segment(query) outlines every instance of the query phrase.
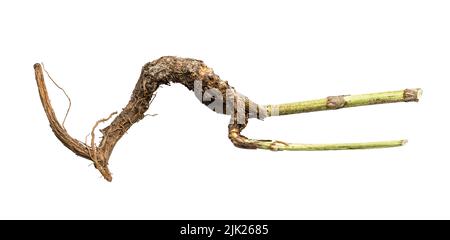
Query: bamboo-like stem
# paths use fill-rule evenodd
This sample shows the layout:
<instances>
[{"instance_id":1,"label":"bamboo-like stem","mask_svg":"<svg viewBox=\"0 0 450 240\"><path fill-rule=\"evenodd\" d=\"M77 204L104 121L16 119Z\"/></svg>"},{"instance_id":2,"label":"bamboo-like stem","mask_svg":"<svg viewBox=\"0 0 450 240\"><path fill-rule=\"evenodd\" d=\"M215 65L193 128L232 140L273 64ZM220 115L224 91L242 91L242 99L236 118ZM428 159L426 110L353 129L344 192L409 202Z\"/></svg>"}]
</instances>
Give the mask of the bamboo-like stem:
<instances>
[{"instance_id":1,"label":"bamboo-like stem","mask_svg":"<svg viewBox=\"0 0 450 240\"><path fill-rule=\"evenodd\" d=\"M401 147L407 143L407 140L395 140L387 141L371 142L349 143L341 143L319 144L310 144L288 143L282 141L274 140L264 140L250 139L242 135L241 132L243 130L243 126L234 124L229 124L229 139L233 142L235 146L242 148L251 149L262 149L276 151L315 151L338 150L372 149L381 148Z\"/></svg>"},{"instance_id":2,"label":"bamboo-like stem","mask_svg":"<svg viewBox=\"0 0 450 240\"><path fill-rule=\"evenodd\" d=\"M275 105L266 105L267 116L277 116L317 111L332 110L352 107L401 102L418 102L423 90L418 89L407 89L398 91L394 91L375 93L356 95L334 96L321 99ZM250 139L241 135L241 131L245 128L246 124L235 124L231 123L229 127L229 137L235 145L242 148L259 149L263 149L275 151L312 151L335 150L368 149L397 147L402 146L407 143L407 140L399 140L372 142L348 143L314 144L308 144L286 143L282 141L272 140L264 140Z\"/></svg>"},{"instance_id":3,"label":"bamboo-like stem","mask_svg":"<svg viewBox=\"0 0 450 240\"><path fill-rule=\"evenodd\" d=\"M348 143L326 144L298 144L286 143L279 141L268 141L254 140L257 147L261 149L265 149L275 151L313 151L336 150L342 150L365 149L386 148L397 147L402 146L407 143L407 140L402 140L384 141L376 142L354 143Z\"/></svg>"},{"instance_id":4,"label":"bamboo-like stem","mask_svg":"<svg viewBox=\"0 0 450 240\"><path fill-rule=\"evenodd\" d=\"M375 93L356 95L333 96L321 99L298 102L274 105L267 105L266 108L269 116L279 116L293 114L337 109L379 104L402 102L417 102L422 94L422 89L406 89L404 90Z\"/></svg>"}]
</instances>

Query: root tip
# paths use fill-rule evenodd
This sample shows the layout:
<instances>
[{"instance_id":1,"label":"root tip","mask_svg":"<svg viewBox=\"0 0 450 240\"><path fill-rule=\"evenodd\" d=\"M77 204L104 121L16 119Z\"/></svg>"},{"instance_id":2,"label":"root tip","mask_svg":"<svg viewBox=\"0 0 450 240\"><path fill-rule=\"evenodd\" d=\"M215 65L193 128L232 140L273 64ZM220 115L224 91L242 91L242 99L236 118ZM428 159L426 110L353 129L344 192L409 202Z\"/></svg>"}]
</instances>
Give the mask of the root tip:
<instances>
[{"instance_id":1,"label":"root tip","mask_svg":"<svg viewBox=\"0 0 450 240\"><path fill-rule=\"evenodd\" d=\"M109 181L107 182L112 182L112 176L104 176L105 180Z\"/></svg>"}]
</instances>

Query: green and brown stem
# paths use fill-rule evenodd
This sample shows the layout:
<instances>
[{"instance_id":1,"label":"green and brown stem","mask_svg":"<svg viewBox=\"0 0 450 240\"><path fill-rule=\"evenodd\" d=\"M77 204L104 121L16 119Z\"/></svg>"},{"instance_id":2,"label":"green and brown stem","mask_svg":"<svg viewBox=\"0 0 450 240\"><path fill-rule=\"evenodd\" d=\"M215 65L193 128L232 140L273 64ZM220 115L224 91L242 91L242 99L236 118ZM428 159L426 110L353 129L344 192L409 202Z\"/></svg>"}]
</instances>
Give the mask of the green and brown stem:
<instances>
[{"instance_id":1,"label":"green and brown stem","mask_svg":"<svg viewBox=\"0 0 450 240\"><path fill-rule=\"evenodd\" d=\"M108 120L109 118L102 119L96 122L91 132L91 144L84 143L70 136L64 127L57 119L50 101L44 80L43 69L39 63L34 65L36 80L42 104L51 128L58 139L68 148L76 154L82 157L93 161L95 166L106 180L111 181L112 177L108 165L111 154L116 144L132 125L141 120L148 109L156 91L161 85L168 85L172 83L178 83L193 91L201 103L222 114L232 115L229 127L229 138L235 146L248 149L289 150L331 150L379 148L399 146L404 144L406 140L365 143L331 144L294 144L271 140L253 140L241 135L241 131L245 128L250 118L262 119L266 117L299 113L328 110L385 103L418 101L421 91L420 89L410 89L399 91L349 96L338 96L322 99L302 102L264 106L255 103L245 96L239 93L225 81L224 81L200 60L167 56L145 64L128 103L107 127L100 130L103 135L100 145L95 144L94 130L99 124ZM222 100L212 108L211 103L218 100ZM218 110L217 106L224 106Z\"/></svg>"},{"instance_id":2,"label":"green and brown stem","mask_svg":"<svg viewBox=\"0 0 450 240\"><path fill-rule=\"evenodd\" d=\"M332 96L321 99L298 102L266 106L267 114L269 117L301 113L340 109L361 106L402 102L418 102L422 93L422 89L404 89L406 90L384 92L358 95L352 95ZM348 143L314 144L308 144L288 143L276 140L262 140L250 139L240 134L247 124L239 124L231 123L229 127L229 137L235 145L242 148L255 149L265 149L275 151L307 151L340 150L365 149L398 147L406 144L408 140L399 140L372 142Z\"/></svg>"},{"instance_id":3,"label":"green and brown stem","mask_svg":"<svg viewBox=\"0 0 450 240\"><path fill-rule=\"evenodd\" d=\"M331 96L326 98L306 101L273 105L267 105L266 107L269 116L278 116L301 113L329 110L362 106L391 103L404 102L418 102L423 90L419 89L404 89L406 90L384 92L355 95L351 95Z\"/></svg>"}]
</instances>

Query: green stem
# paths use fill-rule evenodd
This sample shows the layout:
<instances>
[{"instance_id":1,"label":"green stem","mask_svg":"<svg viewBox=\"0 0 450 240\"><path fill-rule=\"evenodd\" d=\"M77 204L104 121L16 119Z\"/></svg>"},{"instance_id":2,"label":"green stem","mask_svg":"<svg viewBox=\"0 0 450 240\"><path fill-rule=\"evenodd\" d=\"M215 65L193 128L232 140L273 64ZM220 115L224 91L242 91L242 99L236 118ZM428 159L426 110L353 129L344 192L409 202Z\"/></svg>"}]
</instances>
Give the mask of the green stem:
<instances>
[{"instance_id":1,"label":"green stem","mask_svg":"<svg viewBox=\"0 0 450 240\"><path fill-rule=\"evenodd\" d=\"M321 99L298 102L274 105L267 105L266 108L269 116L277 116L309 112L329 110L369 105L402 102L407 102L418 101L421 95L422 91L421 89L405 89L405 90L385 92L367 94L338 96L333 96Z\"/></svg>"},{"instance_id":2,"label":"green stem","mask_svg":"<svg viewBox=\"0 0 450 240\"><path fill-rule=\"evenodd\" d=\"M299 102L275 105L266 105L268 116L276 116L300 113L329 110L352 107L380 104L402 102L417 102L421 95L422 89L406 89L404 90L357 95L337 96L329 97L322 99ZM305 151L328 150L372 149L377 148L399 147L407 143L407 140L382 141L378 142L348 143L326 144L304 144L286 143L281 141L269 140L262 140L250 139L242 135L241 132L245 126L235 125L229 125L229 137L237 147L256 149L254 148L265 149L275 151Z\"/></svg>"},{"instance_id":3,"label":"green stem","mask_svg":"<svg viewBox=\"0 0 450 240\"><path fill-rule=\"evenodd\" d=\"M257 148L270 150L275 151L309 151L332 150L342 150L363 149L386 148L402 146L407 143L407 140L383 141L377 142L355 143L349 143L327 144L298 144L286 143L279 141L268 141L254 140Z\"/></svg>"}]
</instances>

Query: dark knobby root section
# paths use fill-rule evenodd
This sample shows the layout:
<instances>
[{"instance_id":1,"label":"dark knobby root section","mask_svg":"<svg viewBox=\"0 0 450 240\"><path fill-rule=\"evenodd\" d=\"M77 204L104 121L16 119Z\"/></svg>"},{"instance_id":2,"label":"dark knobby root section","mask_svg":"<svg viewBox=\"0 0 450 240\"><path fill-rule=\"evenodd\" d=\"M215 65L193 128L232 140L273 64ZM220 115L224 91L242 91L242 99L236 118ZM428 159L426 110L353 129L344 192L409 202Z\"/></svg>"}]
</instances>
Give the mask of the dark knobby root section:
<instances>
[{"instance_id":1,"label":"dark knobby root section","mask_svg":"<svg viewBox=\"0 0 450 240\"><path fill-rule=\"evenodd\" d=\"M409 89L397 91L358 95L335 96L322 99L275 105L261 105L257 104L238 92L225 81L224 81L200 60L165 56L144 65L129 102L107 127L100 130L103 136L98 146L95 142L94 131L99 124L107 121L117 113L111 114L108 118L102 119L96 122L91 132L91 140L90 144L82 142L70 136L64 127L57 119L49 98L43 75L43 67L39 64L34 65L36 79L41 100L52 130L58 139L68 148L79 156L91 160L106 180L111 181L112 177L108 167L108 162L115 145L133 124L143 119L157 90L160 85L168 85L172 83L178 83L193 91L200 102L215 112L232 116L229 126L229 138L236 147L248 149L266 149L275 151L286 150L326 150L359 149L391 147L402 146L407 140L361 143L323 144L295 144L272 140L253 140L240 134L246 126L250 118L263 119L267 117L308 112L338 109L343 108L386 103L418 101L421 93L421 89Z\"/></svg>"}]
</instances>

